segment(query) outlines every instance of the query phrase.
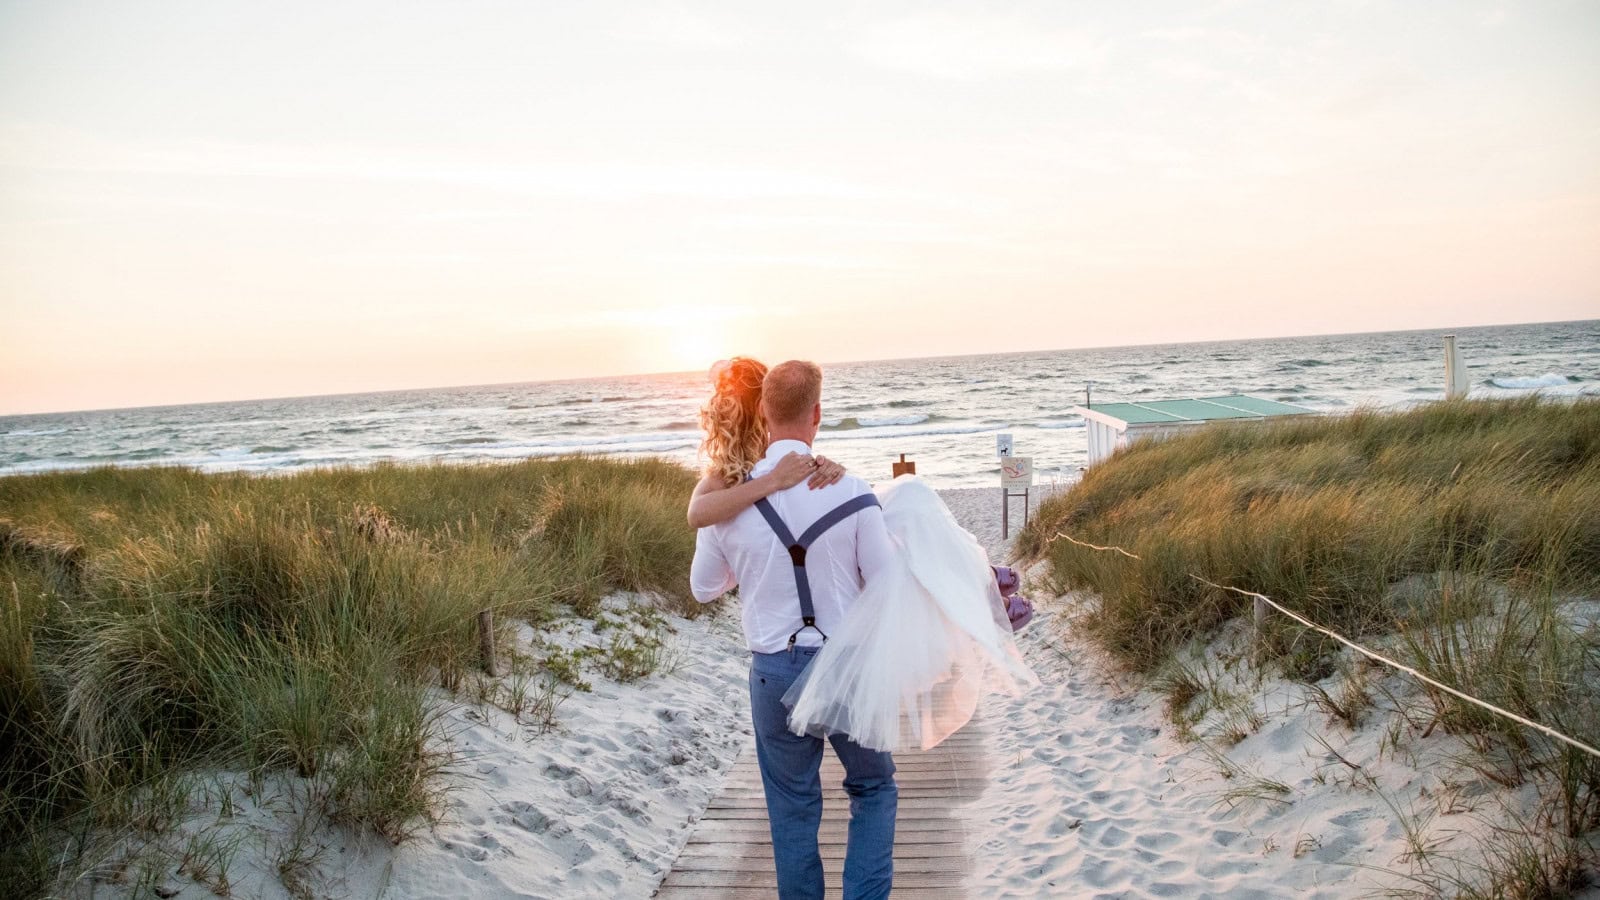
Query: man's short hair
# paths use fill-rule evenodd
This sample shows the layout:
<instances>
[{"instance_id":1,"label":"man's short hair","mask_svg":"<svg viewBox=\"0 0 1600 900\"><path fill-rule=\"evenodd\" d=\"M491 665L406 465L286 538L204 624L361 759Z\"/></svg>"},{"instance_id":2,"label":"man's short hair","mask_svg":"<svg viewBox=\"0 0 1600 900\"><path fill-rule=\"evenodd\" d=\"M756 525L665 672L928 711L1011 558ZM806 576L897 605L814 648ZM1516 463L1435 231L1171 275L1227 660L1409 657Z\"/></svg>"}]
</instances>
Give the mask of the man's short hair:
<instances>
[{"instance_id":1,"label":"man's short hair","mask_svg":"<svg viewBox=\"0 0 1600 900\"><path fill-rule=\"evenodd\" d=\"M769 423L790 424L805 420L820 401L822 382L822 371L817 365L809 361L791 360L772 367L765 376L762 389L762 400Z\"/></svg>"}]
</instances>

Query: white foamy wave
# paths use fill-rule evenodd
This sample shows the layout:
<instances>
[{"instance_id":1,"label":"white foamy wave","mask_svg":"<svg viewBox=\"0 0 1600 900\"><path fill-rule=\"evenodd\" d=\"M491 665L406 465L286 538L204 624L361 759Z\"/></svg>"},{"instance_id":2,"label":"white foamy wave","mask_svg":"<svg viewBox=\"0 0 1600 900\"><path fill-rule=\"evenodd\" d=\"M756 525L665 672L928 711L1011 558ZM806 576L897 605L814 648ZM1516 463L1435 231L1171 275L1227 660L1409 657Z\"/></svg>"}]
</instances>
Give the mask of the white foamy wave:
<instances>
[{"instance_id":1,"label":"white foamy wave","mask_svg":"<svg viewBox=\"0 0 1600 900\"><path fill-rule=\"evenodd\" d=\"M1034 426L1041 429L1052 430L1076 428L1084 428L1084 422L1080 419L1068 421L1048 421L1035 423Z\"/></svg>"},{"instance_id":2,"label":"white foamy wave","mask_svg":"<svg viewBox=\"0 0 1600 900\"><path fill-rule=\"evenodd\" d=\"M960 424L940 425L920 428L914 426L883 426L870 429L861 429L830 432L819 438L822 442L875 440L921 436L956 435L989 432L995 430L994 425Z\"/></svg>"},{"instance_id":3,"label":"white foamy wave","mask_svg":"<svg viewBox=\"0 0 1600 900\"><path fill-rule=\"evenodd\" d=\"M821 424L825 430L833 431L837 430L844 431L867 428L880 428L921 424L929 421L931 417L926 414L904 414L902 415L855 417L838 417L822 419Z\"/></svg>"},{"instance_id":4,"label":"white foamy wave","mask_svg":"<svg viewBox=\"0 0 1600 900\"><path fill-rule=\"evenodd\" d=\"M908 415L873 417L862 417L857 419L862 427L874 427L897 426L921 424L927 421L930 416L922 414L906 414Z\"/></svg>"},{"instance_id":5,"label":"white foamy wave","mask_svg":"<svg viewBox=\"0 0 1600 900\"><path fill-rule=\"evenodd\" d=\"M1566 376L1554 373L1548 373L1537 377L1498 377L1489 379L1490 384L1497 387L1509 389L1531 389L1547 387L1565 386L1573 382Z\"/></svg>"}]
</instances>

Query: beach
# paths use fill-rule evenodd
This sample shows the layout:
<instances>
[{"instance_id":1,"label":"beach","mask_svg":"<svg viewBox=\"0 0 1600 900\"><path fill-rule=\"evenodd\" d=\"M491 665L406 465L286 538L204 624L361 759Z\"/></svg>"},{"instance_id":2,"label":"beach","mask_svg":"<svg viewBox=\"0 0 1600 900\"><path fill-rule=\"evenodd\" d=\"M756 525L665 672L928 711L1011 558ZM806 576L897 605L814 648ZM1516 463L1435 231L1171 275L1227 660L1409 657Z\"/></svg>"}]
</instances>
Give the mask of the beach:
<instances>
[{"instance_id":1,"label":"beach","mask_svg":"<svg viewBox=\"0 0 1600 900\"><path fill-rule=\"evenodd\" d=\"M855 881L880 883L892 796L896 898L1600 899L1600 80L1597 3L853 4L812 10L756 3L355 3L8 3L0 16L0 900L771 900L777 862L809 854L810 784L789 790L771 766L810 765L809 744L774 743L780 692L795 716L895 750L897 785L824 749L818 849L830 898ZM787 480L840 478L883 490L814 516ZM765 669L802 618L827 646L803 673Z\"/></svg>"},{"instance_id":2,"label":"beach","mask_svg":"<svg viewBox=\"0 0 1600 900\"><path fill-rule=\"evenodd\" d=\"M685 855L704 883L724 848L747 860L766 852L752 773L746 652L736 595L702 606L686 596L692 537L682 513L694 473L666 461L573 458L484 465L377 466L258 475L128 467L0 479L0 576L15 586L1 636L14 673L5 825L21 838L0 874L31 891L86 896L649 898L703 827L720 836ZM1002 534L1001 489L931 485L995 563L1015 565L1038 612L1017 643L1041 684L1021 697L986 697L958 752L982 760L944 797L949 777L916 785L906 827L959 832L959 849L907 878L961 896L1356 896L1385 891L1580 886L1598 798L1585 758L1422 687L1410 675L1275 619L1252 620L1249 605L1191 572L1266 591L1386 654L1584 738L1595 697L1586 661L1599 623L1591 562L1600 484L1592 475L1600 422L1594 402L1520 398L1206 429L1125 450L1071 482L1042 483L1010 503L1011 534ZM1485 538L1469 560L1454 555L1463 522ZM939 763L906 753L907 772L928 775Z\"/></svg>"},{"instance_id":3,"label":"beach","mask_svg":"<svg viewBox=\"0 0 1600 900\"><path fill-rule=\"evenodd\" d=\"M1161 696L1130 678L1071 631L1081 598L1035 596L1040 613L1018 642L1044 685L1023 698L992 698L979 709L987 734L988 784L953 812L968 834L966 887L972 897L1106 896L1349 897L1400 885L1409 840L1401 811L1422 811L1450 792L1449 835L1432 849L1444 853L1486 824L1472 813L1529 798L1438 777L1439 767L1464 749L1443 734L1416 743L1401 760L1382 746L1389 723L1380 717L1355 731L1338 729L1305 700L1303 686L1268 680L1251 700L1259 728L1233 746L1179 739L1164 714ZM323 828L312 834L298 884L314 896L461 897L648 897L669 869L741 752L750 752L746 667L735 597L695 620L672 619L667 642L672 661L654 674L628 684L592 674L592 691L569 691L548 728L496 706L440 694L451 759L440 818L397 847ZM230 876L235 896L292 897L276 865L303 820L292 814L292 778L255 800L239 789L238 812L220 824L213 808L197 809L171 839L177 844L195 834L242 835ZM942 490L948 506L999 562L1010 544L1000 536L998 489ZM536 659L550 647L598 646L600 639L589 621L571 619L542 632L520 625L515 650ZM162 884L167 896L201 899L212 893L204 884L174 875ZM639 595L613 594L602 607L616 616L650 600ZM1226 637L1203 655L1220 669L1228 647ZM1400 699L1414 690L1398 678L1383 682ZM828 786L830 803L845 802L836 786Z\"/></svg>"}]
</instances>

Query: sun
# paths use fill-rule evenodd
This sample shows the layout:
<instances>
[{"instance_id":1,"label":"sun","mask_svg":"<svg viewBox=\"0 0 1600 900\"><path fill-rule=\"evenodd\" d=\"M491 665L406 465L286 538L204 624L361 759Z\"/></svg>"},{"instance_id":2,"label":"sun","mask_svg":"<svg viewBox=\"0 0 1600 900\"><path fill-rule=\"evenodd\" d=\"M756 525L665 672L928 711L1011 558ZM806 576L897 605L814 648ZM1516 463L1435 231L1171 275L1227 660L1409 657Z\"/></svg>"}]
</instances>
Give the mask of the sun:
<instances>
[{"instance_id":1,"label":"sun","mask_svg":"<svg viewBox=\"0 0 1600 900\"><path fill-rule=\"evenodd\" d=\"M692 325L674 325L668 329L664 349L666 358L665 363L674 371L706 370L721 357L725 348L724 336L714 323L699 321Z\"/></svg>"}]
</instances>

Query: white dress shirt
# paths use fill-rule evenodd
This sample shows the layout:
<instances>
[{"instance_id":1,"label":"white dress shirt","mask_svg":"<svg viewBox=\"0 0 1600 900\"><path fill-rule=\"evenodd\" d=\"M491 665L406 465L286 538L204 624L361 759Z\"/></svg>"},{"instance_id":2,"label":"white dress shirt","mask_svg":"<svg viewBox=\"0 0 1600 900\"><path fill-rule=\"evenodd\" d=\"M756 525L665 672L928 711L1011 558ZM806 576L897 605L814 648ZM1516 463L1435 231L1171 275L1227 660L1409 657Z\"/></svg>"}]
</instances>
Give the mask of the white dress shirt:
<instances>
[{"instance_id":1,"label":"white dress shirt","mask_svg":"<svg viewBox=\"0 0 1600 900\"><path fill-rule=\"evenodd\" d=\"M750 650L767 653L786 649L790 635L803 626L791 557L758 509L752 505L730 520L698 530L691 572L691 589L698 602L712 602L737 585L741 588L743 629ZM812 594L817 629L831 635L860 593L864 582L891 565L896 550L878 507L869 507L837 523L808 548L806 570ZM803 482L767 498L796 538L823 515L857 495L871 492L868 483L848 474L836 483L814 491ZM751 476L766 474L788 452L812 453L801 440L779 440L770 445L764 458L755 465ZM796 639L796 645L813 646L823 643L816 631L807 627Z\"/></svg>"}]
</instances>

